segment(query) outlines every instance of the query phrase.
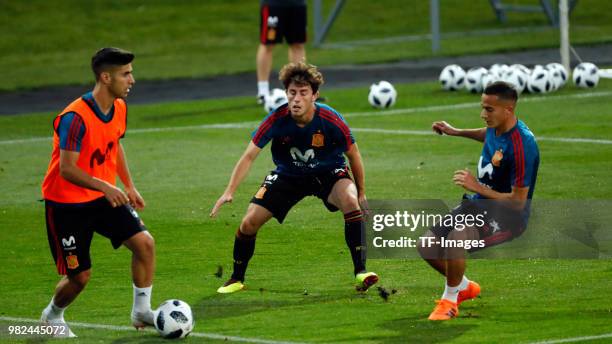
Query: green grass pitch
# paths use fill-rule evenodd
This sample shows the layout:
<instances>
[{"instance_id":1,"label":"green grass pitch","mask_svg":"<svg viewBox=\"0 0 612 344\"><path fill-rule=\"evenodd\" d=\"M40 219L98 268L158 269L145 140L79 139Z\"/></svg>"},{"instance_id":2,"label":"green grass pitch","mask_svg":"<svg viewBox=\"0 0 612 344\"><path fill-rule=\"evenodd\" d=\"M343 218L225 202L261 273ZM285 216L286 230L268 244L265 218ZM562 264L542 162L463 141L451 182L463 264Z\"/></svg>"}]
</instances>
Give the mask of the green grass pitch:
<instances>
[{"instance_id":1,"label":"green grass pitch","mask_svg":"<svg viewBox=\"0 0 612 344\"><path fill-rule=\"evenodd\" d=\"M612 308L609 297L612 263L608 260L477 260L468 262L467 276L483 285L482 297L461 306L459 319L437 324L425 319L443 290L443 279L419 260L370 260L367 267L381 275L381 285L398 291L386 302L373 290L363 297L353 291L350 257L344 243L342 217L337 213L328 213L316 198L306 199L291 211L282 227L273 220L259 232L255 255L247 273L247 291L231 295L217 295L215 291L230 273L233 236L249 200L267 171L274 168L266 148L235 195L234 203L223 208L217 220L208 218L208 212L225 187L234 164L248 143L251 128L207 129L204 124L258 122L263 116L262 110L250 97L130 107L129 131L123 142L135 182L149 206L140 214L156 239L158 264L153 293L154 306L169 298L179 298L191 304L197 321L195 332L282 341L323 342L442 342L462 343L511 342L525 343L552 339L599 335L611 332ZM428 130L433 120L444 119L460 127L480 127L478 96L461 93L444 93L435 83L397 85L399 96L395 109L421 108L413 112L393 115L371 110L366 100L367 89L322 90L331 105L344 114L354 132L365 161L368 197L372 199L458 199L463 192L451 183L452 171L466 166L474 171L482 146L464 139L426 135L407 135L366 132L357 128ZM53 112L0 118L0 262L0 316L36 319L50 298L57 279L48 248L39 186L49 160L50 140L37 138L50 136ZM538 137L612 139L611 83L604 79L596 90L579 90L569 86L557 93L540 97L524 96L516 111ZM611 199L612 144L568 143L541 140L541 164L535 197L539 199ZM99 235L92 243L93 274L89 286L65 314L68 322L129 326L129 313L132 301L128 251L123 248L116 251ZM112 342L154 342L156 334L74 327L79 338L71 343ZM433 110L425 107L469 103L475 104L467 108ZM226 271L223 280L213 276L220 264ZM13 337L2 341L40 342ZM207 339L193 336L184 342L198 342Z\"/></svg>"}]
</instances>

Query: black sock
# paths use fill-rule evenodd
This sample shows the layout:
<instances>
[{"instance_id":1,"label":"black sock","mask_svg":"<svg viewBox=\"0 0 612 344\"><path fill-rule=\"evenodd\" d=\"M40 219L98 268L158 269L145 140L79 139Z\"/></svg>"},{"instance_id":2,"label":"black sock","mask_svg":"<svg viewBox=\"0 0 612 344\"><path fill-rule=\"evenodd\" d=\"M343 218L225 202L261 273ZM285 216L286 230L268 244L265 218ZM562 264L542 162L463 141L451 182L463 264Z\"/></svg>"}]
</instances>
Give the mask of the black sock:
<instances>
[{"instance_id":1,"label":"black sock","mask_svg":"<svg viewBox=\"0 0 612 344\"><path fill-rule=\"evenodd\" d=\"M253 255L255 247L255 243L256 235L247 235L243 233L242 234L239 229L236 233L233 252L233 273L231 277L233 279L238 280L243 282L244 280L247 267L249 261Z\"/></svg>"},{"instance_id":2,"label":"black sock","mask_svg":"<svg viewBox=\"0 0 612 344\"><path fill-rule=\"evenodd\" d=\"M365 227L363 217L363 213L359 210L357 210L344 214L345 224L345 240L350 251L354 267L354 273L356 274L365 270L366 258Z\"/></svg>"}]
</instances>

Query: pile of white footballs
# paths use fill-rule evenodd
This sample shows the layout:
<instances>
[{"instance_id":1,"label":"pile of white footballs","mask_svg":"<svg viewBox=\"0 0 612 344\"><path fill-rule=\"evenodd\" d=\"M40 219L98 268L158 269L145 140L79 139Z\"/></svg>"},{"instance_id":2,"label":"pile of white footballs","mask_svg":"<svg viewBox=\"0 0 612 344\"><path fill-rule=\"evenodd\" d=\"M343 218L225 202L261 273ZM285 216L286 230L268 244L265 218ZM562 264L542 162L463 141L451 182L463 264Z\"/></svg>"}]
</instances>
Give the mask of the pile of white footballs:
<instances>
[{"instance_id":1,"label":"pile of white footballs","mask_svg":"<svg viewBox=\"0 0 612 344\"><path fill-rule=\"evenodd\" d=\"M495 81L504 81L513 85L518 93L526 92L535 93L546 93L553 92L565 86L569 77L568 72L561 63L551 63L544 65L535 65L532 70L521 64L508 65L504 64L494 64L488 70L483 67L474 67L466 71L458 65L452 64L445 67L438 78L444 90L454 90L465 89L472 93L481 93L486 86ZM597 86L600 77L598 67L592 63L584 62L575 67L572 74L572 80L577 87L584 88L592 88Z\"/></svg>"}]
</instances>

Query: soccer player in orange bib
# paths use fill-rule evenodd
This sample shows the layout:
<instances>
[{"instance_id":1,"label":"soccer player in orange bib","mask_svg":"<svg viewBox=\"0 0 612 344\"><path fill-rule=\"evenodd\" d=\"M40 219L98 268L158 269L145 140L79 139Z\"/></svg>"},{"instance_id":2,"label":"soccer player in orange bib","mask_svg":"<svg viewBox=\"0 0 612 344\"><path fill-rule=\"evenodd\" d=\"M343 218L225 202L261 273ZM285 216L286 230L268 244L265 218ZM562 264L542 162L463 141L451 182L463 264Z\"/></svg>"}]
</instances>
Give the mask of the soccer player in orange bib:
<instances>
[{"instance_id":1,"label":"soccer player in orange bib","mask_svg":"<svg viewBox=\"0 0 612 344\"><path fill-rule=\"evenodd\" d=\"M116 249L123 245L132 251L132 275L134 299L131 316L132 325L138 328L153 324L153 314L150 304L152 284L155 266L155 252L154 241L136 211L145 208L145 202L135 187L131 178L124 150L119 140L125 135L127 119L127 108L125 100L135 82L132 72L133 53L117 48L102 48L92 58L91 65L97 81L93 90L76 99L53 119L53 149L48 169L42 185L42 193L45 201L47 236L53 259L59 274L64 276L57 284L54 295L47 307L42 311L41 322L65 325L64 311L76 298L89 282L91 272L90 246L94 231L110 239L112 246ZM117 175L122 180L124 191L115 185ZM70 337L75 335L68 329Z\"/></svg>"}]
</instances>

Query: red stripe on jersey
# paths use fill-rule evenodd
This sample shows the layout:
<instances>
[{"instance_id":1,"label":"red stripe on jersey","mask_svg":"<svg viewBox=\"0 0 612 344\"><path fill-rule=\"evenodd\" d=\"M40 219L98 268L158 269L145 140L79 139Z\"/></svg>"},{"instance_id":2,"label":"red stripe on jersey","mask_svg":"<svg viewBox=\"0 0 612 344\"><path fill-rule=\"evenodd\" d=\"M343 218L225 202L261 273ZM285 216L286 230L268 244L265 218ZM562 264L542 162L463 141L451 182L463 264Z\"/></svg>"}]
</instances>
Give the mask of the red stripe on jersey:
<instances>
[{"instance_id":1,"label":"red stripe on jersey","mask_svg":"<svg viewBox=\"0 0 612 344\"><path fill-rule=\"evenodd\" d=\"M319 110L319 114L321 118L325 119L333 124L341 130L347 141L347 149L352 145L350 133L350 130L346 124L333 112L326 109L320 108Z\"/></svg>"},{"instance_id":2,"label":"red stripe on jersey","mask_svg":"<svg viewBox=\"0 0 612 344\"><path fill-rule=\"evenodd\" d=\"M512 237L512 232L507 230L504 230L485 238L484 237L485 247L486 247L498 244L505 241L510 238Z\"/></svg>"},{"instance_id":3,"label":"red stripe on jersey","mask_svg":"<svg viewBox=\"0 0 612 344\"><path fill-rule=\"evenodd\" d=\"M56 260L56 266L59 274L66 275L66 268L62 248L60 245L58 237L56 233L53 212L53 208L47 205L47 220L52 237L55 244Z\"/></svg>"},{"instance_id":4,"label":"red stripe on jersey","mask_svg":"<svg viewBox=\"0 0 612 344\"><path fill-rule=\"evenodd\" d=\"M515 178L514 185L518 187L523 187L524 183L524 172L525 167L524 160L524 154L522 142L522 139L518 131L515 131L511 136L514 148L515 166Z\"/></svg>"},{"instance_id":5,"label":"red stripe on jersey","mask_svg":"<svg viewBox=\"0 0 612 344\"><path fill-rule=\"evenodd\" d=\"M352 144L350 137L350 132L345 131L342 127L338 125L338 121L337 118L329 117L328 115L320 114L320 117L330 122L340 129L343 135L344 135L347 142L347 150Z\"/></svg>"},{"instance_id":6,"label":"red stripe on jersey","mask_svg":"<svg viewBox=\"0 0 612 344\"><path fill-rule=\"evenodd\" d=\"M287 107L278 112L276 112L271 115L266 119L264 121L260 126L257 131L253 139L253 143L257 144L261 138L271 127L274 123L275 121L288 115L289 111L288 112L288 107Z\"/></svg>"},{"instance_id":7,"label":"red stripe on jersey","mask_svg":"<svg viewBox=\"0 0 612 344\"><path fill-rule=\"evenodd\" d=\"M74 116L70 124L70 127L68 131L68 135L66 145L67 150L74 150L73 147L73 140L76 123L75 124L77 116Z\"/></svg>"},{"instance_id":8,"label":"red stripe on jersey","mask_svg":"<svg viewBox=\"0 0 612 344\"><path fill-rule=\"evenodd\" d=\"M322 115L329 117L343 132L344 133L350 134L350 130L348 126L343 120L339 118L337 114L329 110L322 108L320 108L319 114Z\"/></svg>"},{"instance_id":9,"label":"red stripe on jersey","mask_svg":"<svg viewBox=\"0 0 612 344\"><path fill-rule=\"evenodd\" d=\"M525 187L525 179L524 181L525 173L525 152L523 144L522 136L518 132L517 134L519 146L519 150L521 154L521 168L522 166L521 173L521 185Z\"/></svg>"},{"instance_id":10,"label":"red stripe on jersey","mask_svg":"<svg viewBox=\"0 0 612 344\"><path fill-rule=\"evenodd\" d=\"M75 115L71 124L71 127L69 132L68 143L69 150L73 150L72 151L76 150L77 146L78 137L80 133L83 122L79 115Z\"/></svg>"},{"instance_id":11,"label":"red stripe on jersey","mask_svg":"<svg viewBox=\"0 0 612 344\"><path fill-rule=\"evenodd\" d=\"M263 135L271 128L275 121L279 119L280 118L284 117L289 113L287 108L283 109L281 112L274 113L265 120L260 126L253 139L254 143L257 144Z\"/></svg>"},{"instance_id":12,"label":"red stripe on jersey","mask_svg":"<svg viewBox=\"0 0 612 344\"><path fill-rule=\"evenodd\" d=\"M513 147L513 153L515 161L514 171L515 173L515 178L513 184L516 185L516 178L518 175L518 165L517 154L518 148L517 150L516 142L514 138L514 134L513 132L510 136Z\"/></svg>"},{"instance_id":13,"label":"red stripe on jersey","mask_svg":"<svg viewBox=\"0 0 612 344\"><path fill-rule=\"evenodd\" d=\"M265 44L267 40L268 24L269 10L269 6L265 4L262 8L262 23L263 27L261 33L260 42Z\"/></svg>"},{"instance_id":14,"label":"red stripe on jersey","mask_svg":"<svg viewBox=\"0 0 612 344\"><path fill-rule=\"evenodd\" d=\"M520 152L518 146L518 142L516 136L516 132L515 132L511 135L511 139L513 144L514 153L515 167L514 165L515 171L515 178L513 182L514 186L520 187L519 182L521 173L520 158Z\"/></svg>"}]
</instances>

